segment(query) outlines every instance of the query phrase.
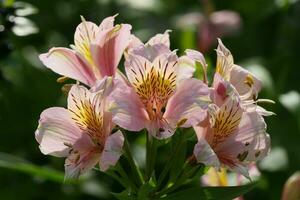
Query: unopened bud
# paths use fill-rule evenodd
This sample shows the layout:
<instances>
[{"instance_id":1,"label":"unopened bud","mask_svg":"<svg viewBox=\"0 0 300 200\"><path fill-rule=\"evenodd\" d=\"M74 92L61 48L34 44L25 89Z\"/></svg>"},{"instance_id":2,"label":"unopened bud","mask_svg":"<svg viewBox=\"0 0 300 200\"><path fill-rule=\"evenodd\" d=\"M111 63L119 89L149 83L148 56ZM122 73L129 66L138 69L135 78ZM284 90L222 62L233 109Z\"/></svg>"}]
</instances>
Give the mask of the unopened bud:
<instances>
[{"instance_id":1,"label":"unopened bud","mask_svg":"<svg viewBox=\"0 0 300 200\"><path fill-rule=\"evenodd\" d=\"M300 171L299 171L295 173L287 180L287 181L284 186L283 194L282 195L282 199L280 200L299 200L300 198Z\"/></svg>"},{"instance_id":2,"label":"unopened bud","mask_svg":"<svg viewBox=\"0 0 300 200\"><path fill-rule=\"evenodd\" d=\"M62 76L61 78L60 76L57 80L58 83L63 83L69 79L68 77Z\"/></svg>"},{"instance_id":3,"label":"unopened bud","mask_svg":"<svg viewBox=\"0 0 300 200\"><path fill-rule=\"evenodd\" d=\"M71 88L74 84L64 84L61 88L62 92L67 96Z\"/></svg>"}]
</instances>

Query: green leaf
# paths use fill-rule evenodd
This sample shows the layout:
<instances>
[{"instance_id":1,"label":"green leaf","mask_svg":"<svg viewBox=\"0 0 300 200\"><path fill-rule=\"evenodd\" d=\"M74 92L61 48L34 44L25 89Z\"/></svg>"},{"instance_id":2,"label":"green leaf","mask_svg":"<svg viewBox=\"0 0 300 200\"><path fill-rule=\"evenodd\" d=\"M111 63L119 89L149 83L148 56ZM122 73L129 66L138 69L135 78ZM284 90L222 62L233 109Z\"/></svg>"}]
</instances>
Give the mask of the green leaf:
<instances>
[{"instance_id":1,"label":"green leaf","mask_svg":"<svg viewBox=\"0 0 300 200\"><path fill-rule=\"evenodd\" d=\"M145 183L144 185L140 187L138 194L138 199L141 199L145 200L150 199L149 197L151 193L154 189L154 187L149 183Z\"/></svg>"},{"instance_id":2,"label":"green leaf","mask_svg":"<svg viewBox=\"0 0 300 200\"><path fill-rule=\"evenodd\" d=\"M170 182L171 182L175 181L177 177L178 177L181 172L186 159L187 147L187 143L185 140L182 144L181 148L178 151L178 155L177 153L176 158L173 163L171 167L170 174Z\"/></svg>"},{"instance_id":3,"label":"green leaf","mask_svg":"<svg viewBox=\"0 0 300 200\"><path fill-rule=\"evenodd\" d=\"M128 190L124 190L123 192L119 193L111 193L116 199L121 200L137 200L137 198L131 194L132 193Z\"/></svg>"},{"instance_id":4,"label":"green leaf","mask_svg":"<svg viewBox=\"0 0 300 200\"><path fill-rule=\"evenodd\" d=\"M220 187L195 187L174 193L164 198L161 199L166 200L183 200L181 199L197 200L201 199L202 200L221 200L219 199L226 200L230 200L240 196L248 192L252 189L253 189L256 183L253 183L249 184L240 186Z\"/></svg>"},{"instance_id":5,"label":"green leaf","mask_svg":"<svg viewBox=\"0 0 300 200\"><path fill-rule=\"evenodd\" d=\"M0 168L3 168L17 171L21 172L35 176L49 180L61 183L64 183L64 173L51 169L44 167L37 166L19 157L4 153L0 153ZM69 180L71 181L67 181L67 183L74 183L77 181L73 180Z\"/></svg>"}]
</instances>

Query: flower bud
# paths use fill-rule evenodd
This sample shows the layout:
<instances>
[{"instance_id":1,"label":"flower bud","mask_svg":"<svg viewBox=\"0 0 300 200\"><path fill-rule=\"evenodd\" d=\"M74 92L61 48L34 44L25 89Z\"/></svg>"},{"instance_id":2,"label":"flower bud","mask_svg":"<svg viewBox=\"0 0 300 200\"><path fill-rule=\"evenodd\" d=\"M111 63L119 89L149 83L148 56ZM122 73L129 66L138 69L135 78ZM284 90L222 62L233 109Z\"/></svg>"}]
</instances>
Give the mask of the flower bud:
<instances>
[{"instance_id":1,"label":"flower bud","mask_svg":"<svg viewBox=\"0 0 300 200\"><path fill-rule=\"evenodd\" d=\"M299 171L295 173L287 180L287 182L285 184L282 196L282 200L296 200L300 199L300 171Z\"/></svg>"}]
</instances>

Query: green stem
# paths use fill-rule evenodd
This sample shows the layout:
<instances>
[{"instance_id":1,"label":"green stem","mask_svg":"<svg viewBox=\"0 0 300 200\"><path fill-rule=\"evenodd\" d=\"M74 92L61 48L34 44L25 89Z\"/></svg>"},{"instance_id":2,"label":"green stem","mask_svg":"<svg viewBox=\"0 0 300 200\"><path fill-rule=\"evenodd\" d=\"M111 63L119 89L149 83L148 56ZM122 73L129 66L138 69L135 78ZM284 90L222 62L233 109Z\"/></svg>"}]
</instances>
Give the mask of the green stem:
<instances>
[{"instance_id":1,"label":"green stem","mask_svg":"<svg viewBox=\"0 0 300 200\"><path fill-rule=\"evenodd\" d=\"M132 189L132 190L137 191L138 189L137 187L131 180L128 176L126 172L124 170L120 163L119 162L116 166L116 169L117 171L123 179L127 180L128 185L129 184Z\"/></svg>"},{"instance_id":2,"label":"green stem","mask_svg":"<svg viewBox=\"0 0 300 200\"><path fill-rule=\"evenodd\" d=\"M119 184L120 184L125 188L129 187L128 186L127 182L120 177L119 178L119 174L118 176L114 171L106 171L105 173L116 180Z\"/></svg>"},{"instance_id":3,"label":"green stem","mask_svg":"<svg viewBox=\"0 0 300 200\"><path fill-rule=\"evenodd\" d=\"M130 146L126 137L124 135L125 139L125 153L128 161L131 167L133 174L133 175L135 178L137 182L138 186L140 186L144 184L144 181L141 173L136 163L137 162L135 162L130 149Z\"/></svg>"},{"instance_id":4,"label":"green stem","mask_svg":"<svg viewBox=\"0 0 300 200\"><path fill-rule=\"evenodd\" d=\"M153 170L154 170L156 154L156 145L155 138L154 138L149 134L146 133L146 138L147 136L146 143L146 164L145 175L145 179L147 182L151 178Z\"/></svg>"},{"instance_id":5,"label":"green stem","mask_svg":"<svg viewBox=\"0 0 300 200\"><path fill-rule=\"evenodd\" d=\"M182 147L184 141L184 137L183 133L179 132L178 133L179 135L176 142L174 146L175 146L175 150L171 153L171 155L168 160L167 163L159 177L157 184L157 188L159 189L160 188L162 184L164 179L165 179L171 168L175 159L178 154L178 152Z\"/></svg>"},{"instance_id":6,"label":"green stem","mask_svg":"<svg viewBox=\"0 0 300 200\"><path fill-rule=\"evenodd\" d=\"M175 190L179 187L191 180L190 178L194 178L193 177L195 174L202 166L199 165L195 166L188 165L181 174L180 176L175 182L172 186L165 188L159 192L156 193L156 196L160 197L161 196L169 193L174 191Z\"/></svg>"}]
</instances>

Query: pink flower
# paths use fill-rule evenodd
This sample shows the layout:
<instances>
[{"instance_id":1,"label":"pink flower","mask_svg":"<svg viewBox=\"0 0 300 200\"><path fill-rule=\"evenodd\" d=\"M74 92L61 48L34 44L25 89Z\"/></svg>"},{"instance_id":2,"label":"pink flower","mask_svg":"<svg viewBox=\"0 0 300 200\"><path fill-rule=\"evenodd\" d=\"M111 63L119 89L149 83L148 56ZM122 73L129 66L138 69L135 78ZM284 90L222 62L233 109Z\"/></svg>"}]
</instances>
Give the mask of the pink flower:
<instances>
[{"instance_id":1,"label":"pink flower","mask_svg":"<svg viewBox=\"0 0 300 200\"><path fill-rule=\"evenodd\" d=\"M199 125L194 127L198 138L198 142L194 149L194 154L198 162L218 168L222 166L242 174L246 177L249 177L247 169L247 166L252 163L262 159L267 155L270 149L270 138L266 131L266 125L261 115L257 112L253 111L249 111L243 108L240 96L236 91L232 84L225 80L218 74L216 73L211 96L213 103L210 107L209 111L209 115L205 122L200 123Z\"/></svg>"},{"instance_id":2,"label":"pink flower","mask_svg":"<svg viewBox=\"0 0 300 200\"><path fill-rule=\"evenodd\" d=\"M50 49L48 53L42 54L40 55L40 59L43 63L46 66L58 74L77 80L91 87L97 80L101 79L105 76L114 76L121 58L125 49L128 45L130 41L130 34L131 26L128 24L120 24L114 26L114 21L115 15L104 19L99 26L91 22L83 20L77 27L75 32L74 39L75 45L71 45L71 49L60 47Z\"/></svg>"},{"instance_id":3,"label":"pink flower","mask_svg":"<svg viewBox=\"0 0 300 200\"><path fill-rule=\"evenodd\" d=\"M261 89L262 85L261 81L256 78L252 73L241 67L235 64L234 63L233 57L230 51L225 47L220 39L218 39L219 44L217 48L217 60L216 73L225 80L231 83L234 88L238 93L242 101L243 106L249 111L255 111L262 115L266 116L273 115L274 113L266 110L258 105L256 103L263 101L267 102L274 103L273 101L269 100L263 100L257 99L259 93Z\"/></svg>"},{"instance_id":4,"label":"pink flower","mask_svg":"<svg viewBox=\"0 0 300 200\"><path fill-rule=\"evenodd\" d=\"M111 120L111 114L107 111L108 103L105 94L105 88L111 80L105 78L102 90L92 93L84 87L79 85L74 85L71 89L68 96L68 108L55 107L49 108L43 111L40 117L39 125L35 133L36 139L40 145L40 149L43 154L61 157L67 157L65 164L66 178L76 178L81 174L92 168L98 163L102 171L107 170L110 166L114 166L122 153L122 149L124 140L122 133L119 131L111 134L113 126L114 126Z\"/></svg>"},{"instance_id":5,"label":"pink flower","mask_svg":"<svg viewBox=\"0 0 300 200\"><path fill-rule=\"evenodd\" d=\"M209 91L207 86L202 81L191 78L195 70L195 61L187 56L177 57L176 53L169 50L169 35L167 30L164 34L159 34L150 39L145 45L135 39L131 49L128 49L128 53L126 56L125 69L129 82L128 84L122 83L118 87L113 93L114 104L111 110L113 114L113 121L120 126L131 131L138 131L145 128L155 137L160 139L170 137L174 132L177 127L189 127L197 124L205 118L209 99Z\"/></svg>"}]
</instances>

